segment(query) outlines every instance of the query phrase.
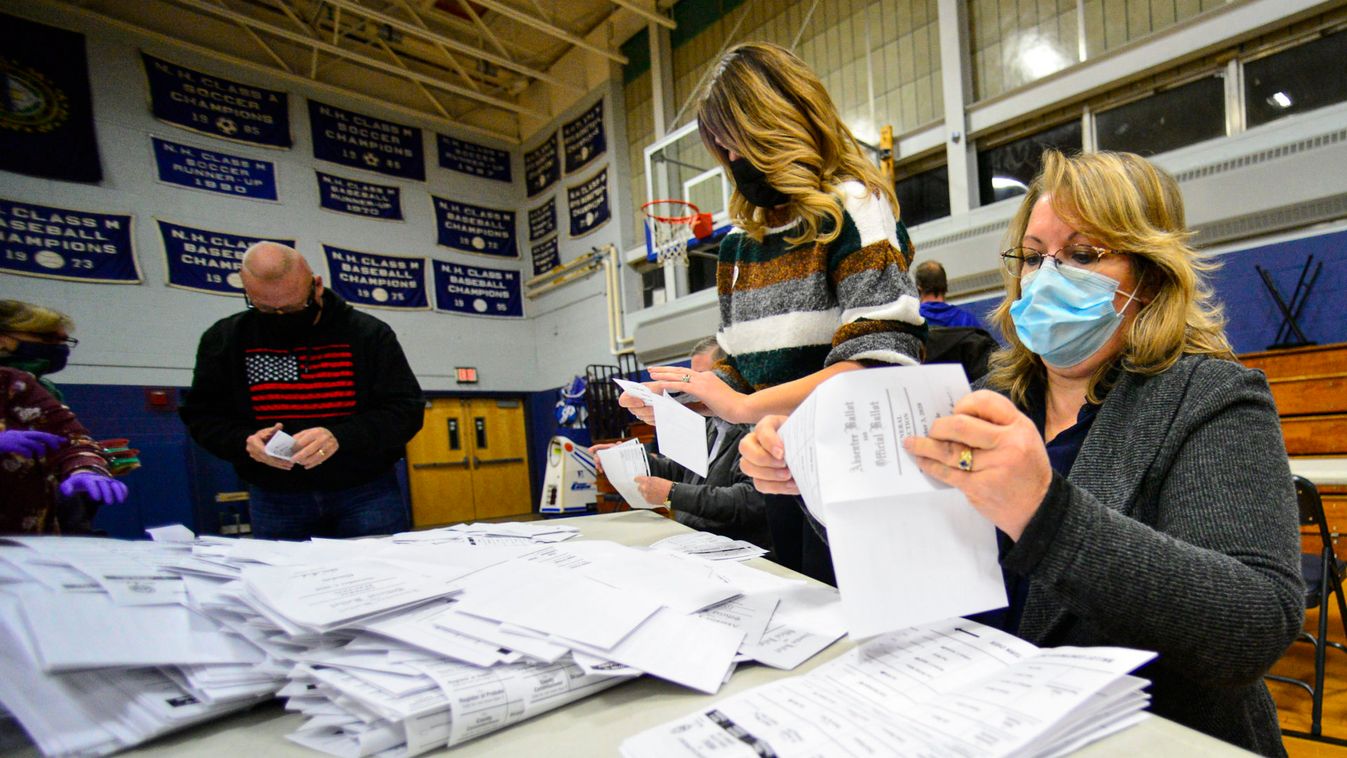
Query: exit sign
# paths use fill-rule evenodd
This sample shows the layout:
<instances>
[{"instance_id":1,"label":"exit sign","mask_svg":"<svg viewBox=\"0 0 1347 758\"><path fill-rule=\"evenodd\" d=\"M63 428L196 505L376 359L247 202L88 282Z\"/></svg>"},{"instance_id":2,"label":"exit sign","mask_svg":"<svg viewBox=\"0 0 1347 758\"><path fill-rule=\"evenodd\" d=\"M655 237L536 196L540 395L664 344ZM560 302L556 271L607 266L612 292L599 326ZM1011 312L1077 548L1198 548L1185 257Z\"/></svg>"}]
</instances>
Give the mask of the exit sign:
<instances>
[{"instance_id":1,"label":"exit sign","mask_svg":"<svg viewBox=\"0 0 1347 758\"><path fill-rule=\"evenodd\" d=\"M462 384L472 384L477 383L478 379L477 370L475 367L456 367L456 375L457 383Z\"/></svg>"}]
</instances>

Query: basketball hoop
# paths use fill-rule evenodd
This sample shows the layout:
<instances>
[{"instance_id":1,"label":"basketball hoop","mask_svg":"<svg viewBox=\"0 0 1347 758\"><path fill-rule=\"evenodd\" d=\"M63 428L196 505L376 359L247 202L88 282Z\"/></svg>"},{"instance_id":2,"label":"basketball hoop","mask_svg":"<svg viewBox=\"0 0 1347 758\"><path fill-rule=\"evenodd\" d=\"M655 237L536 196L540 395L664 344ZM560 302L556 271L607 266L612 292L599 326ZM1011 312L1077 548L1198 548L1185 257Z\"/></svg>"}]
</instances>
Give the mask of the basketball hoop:
<instances>
[{"instance_id":1,"label":"basketball hoop","mask_svg":"<svg viewBox=\"0 0 1347 758\"><path fill-rule=\"evenodd\" d=\"M711 214L701 212L696 205L688 201L673 199L652 200L641 206L646 219L649 245L655 260L662 264L672 259L686 266L688 244L693 238L710 236L712 229Z\"/></svg>"}]
</instances>

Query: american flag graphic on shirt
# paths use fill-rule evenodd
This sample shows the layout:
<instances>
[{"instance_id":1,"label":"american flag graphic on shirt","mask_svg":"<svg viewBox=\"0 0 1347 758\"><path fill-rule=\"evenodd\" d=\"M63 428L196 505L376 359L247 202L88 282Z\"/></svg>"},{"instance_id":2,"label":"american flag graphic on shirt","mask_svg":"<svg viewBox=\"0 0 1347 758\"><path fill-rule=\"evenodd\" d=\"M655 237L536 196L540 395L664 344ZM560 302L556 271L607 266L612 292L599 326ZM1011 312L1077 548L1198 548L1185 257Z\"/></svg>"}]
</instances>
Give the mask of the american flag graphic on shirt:
<instances>
[{"instance_id":1,"label":"american flag graphic on shirt","mask_svg":"<svg viewBox=\"0 0 1347 758\"><path fill-rule=\"evenodd\" d=\"M258 421L339 417L354 413L356 404L352 352L349 344L332 344L288 349L253 348L245 350L245 370L254 413Z\"/></svg>"}]
</instances>

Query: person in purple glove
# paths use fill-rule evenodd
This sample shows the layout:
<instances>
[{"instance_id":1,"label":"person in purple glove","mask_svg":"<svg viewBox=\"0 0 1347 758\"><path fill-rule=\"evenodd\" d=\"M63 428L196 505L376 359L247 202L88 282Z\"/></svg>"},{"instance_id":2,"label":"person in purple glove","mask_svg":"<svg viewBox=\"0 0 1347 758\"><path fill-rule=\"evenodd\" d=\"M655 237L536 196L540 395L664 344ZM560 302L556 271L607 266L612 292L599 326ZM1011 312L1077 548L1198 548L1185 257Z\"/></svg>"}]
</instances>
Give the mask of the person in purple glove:
<instances>
[{"instance_id":1,"label":"person in purple glove","mask_svg":"<svg viewBox=\"0 0 1347 758\"><path fill-rule=\"evenodd\" d=\"M119 504L126 499L127 487L112 478L98 447L70 409L59 402L26 371L0 366L0 534L35 534L58 533L57 510L58 495L67 497L82 496L104 505Z\"/></svg>"}]
</instances>

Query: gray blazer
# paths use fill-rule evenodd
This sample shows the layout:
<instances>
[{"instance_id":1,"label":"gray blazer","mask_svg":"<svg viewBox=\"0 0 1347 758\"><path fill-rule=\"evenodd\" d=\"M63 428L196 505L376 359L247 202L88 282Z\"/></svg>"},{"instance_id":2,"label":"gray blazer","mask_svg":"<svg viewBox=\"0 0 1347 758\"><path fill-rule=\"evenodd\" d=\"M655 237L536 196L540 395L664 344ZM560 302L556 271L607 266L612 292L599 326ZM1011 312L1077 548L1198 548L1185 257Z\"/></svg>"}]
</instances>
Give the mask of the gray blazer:
<instances>
[{"instance_id":1,"label":"gray blazer","mask_svg":"<svg viewBox=\"0 0 1347 758\"><path fill-rule=\"evenodd\" d=\"M1297 507L1277 413L1263 374L1228 361L1188 355L1158 377L1124 373L1106 397L1067 479L1055 475L1044 502L1003 562L1007 569L1032 579L1018 635L1040 646L1113 645L1157 651L1160 657L1139 673L1153 682L1151 711L1223 740L1266 755L1284 755L1275 707L1261 678L1300 632L1304 613Z\"/></svg>"},{"instance_id":2,"label":"gray blazer","mask_svg":"<svg viewBox=\"0 0 1347 758\"><path fill-rule=\"evenodd\" d=\"M766 519L766 500L753 486L752 479L740 470L738 444L752 427L738 425L730 427L715 456L709 463L707 479L668 459L651 452L649 459L651 475L674 481L670 496L674 518L689 527L748 541L770 551L772 545ZM706 421L708 447L711 443L714 423L709 417Z\"/></svg>"}]
</instances>

